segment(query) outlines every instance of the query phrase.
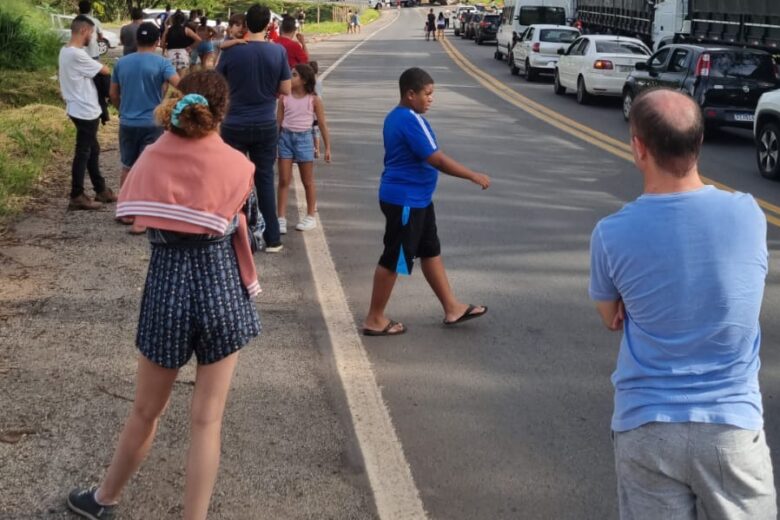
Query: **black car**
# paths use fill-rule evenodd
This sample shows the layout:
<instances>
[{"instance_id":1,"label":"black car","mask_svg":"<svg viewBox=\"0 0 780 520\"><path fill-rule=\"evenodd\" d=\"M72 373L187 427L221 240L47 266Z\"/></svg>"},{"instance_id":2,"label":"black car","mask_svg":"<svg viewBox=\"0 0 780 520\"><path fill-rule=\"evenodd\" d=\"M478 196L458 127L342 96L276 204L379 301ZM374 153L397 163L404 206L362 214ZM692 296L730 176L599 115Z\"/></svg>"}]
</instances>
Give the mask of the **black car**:
<instances>
[{"instance_id":1,"label":"black car","mask_svg":"<svg viewBox=\"0 0 780 520\"><path fill-rule=\"evenodd\" d=\"M771 55L761 50L733 47L684 44L673 44L661 48L647 60L635 64L636 70L629 75L623 89L623 113L627 120L634 97L644 90L659 87L669 88L689 94L701 107L708 129L723 126L752 128L755 110L760 96L766 92L780 87L780 81Z\"/></svg>"},{"instance_id":2,"label":"black car","mask_svg":"<svg viewBox=\"0 0 780 520\"><path fill-rule=\"evenodd\" d=\"M461 34L461 38L469 39L473 39L474 29L474 24L478 22L481 18L483 16L482 13L475 11L466 14L464 19L463 30Z\"/></svg>"},{"instance_id":3,"label":"black car","mask_svg":"<svg viewBox=\"0 0 780 520\"><path fill-rule=\"evenodd\" d=\"M501 15L497 14L485 14L476 26L474 37L475 42L479 45L486 41L495 41L497 37L497 31L500 24Z\"/></svg>"}]
</instances>

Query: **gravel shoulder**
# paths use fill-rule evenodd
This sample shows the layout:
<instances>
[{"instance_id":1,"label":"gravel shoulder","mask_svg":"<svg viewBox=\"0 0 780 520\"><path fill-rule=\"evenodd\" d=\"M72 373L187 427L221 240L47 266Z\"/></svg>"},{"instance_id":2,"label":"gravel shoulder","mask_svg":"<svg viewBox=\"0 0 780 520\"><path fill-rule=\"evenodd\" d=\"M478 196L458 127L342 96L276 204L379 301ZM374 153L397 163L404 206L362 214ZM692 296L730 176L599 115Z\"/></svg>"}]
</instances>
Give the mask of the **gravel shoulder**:
<instances>
[{"instance_id":1,"label":"gravel shoulder","mask_svg":"<svg viewBox=\"0 0 780 520\"><path fill-rule=\"evenodd\" d=\"M70 487L97 482L108 463L133 397L136 356L134 337L150 247L145 238L128 236L126 227L113 223L113 206L98 212L66 212L67 174L63 174L31 212L16 221L0 239L0 475L0 519L70 518L63 501ZM321 331L321 316L310 290L310 274L301 238L289 234L283 254L255 256L264 291L257 304L265 332L242 351L224 422L222 463L210 511L211 519L370 519L376 517L370 491L352 442L350 430ZM185 458L189 435L189 404L194 382L194 363L182 369L168 409L162 419L152 453L125 491L119 519L177 518L181 513ZM119 158L115 143L116 122L102 130L101 166L110 186L118 186ZM327 53L338 54L334 41Z\"/></svg>"}]
</instances>

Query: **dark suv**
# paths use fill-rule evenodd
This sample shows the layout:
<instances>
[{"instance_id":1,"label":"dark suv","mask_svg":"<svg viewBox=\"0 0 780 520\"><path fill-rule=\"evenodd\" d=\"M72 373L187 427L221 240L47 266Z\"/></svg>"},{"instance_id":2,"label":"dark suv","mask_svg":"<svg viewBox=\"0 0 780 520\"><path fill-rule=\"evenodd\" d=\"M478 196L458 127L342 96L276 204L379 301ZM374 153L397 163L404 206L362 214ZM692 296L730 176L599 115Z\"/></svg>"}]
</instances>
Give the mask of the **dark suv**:
<instances>
[{"instance_id":1,"label":"dark suv","mask_svg":"<svg viewBox=\"0 0 780 520\"><path fill-rule=\"evenodd\" d=\"M706 125L709 129L721 126L752 128L755 108L762 94L780 87L777 71L771 55L763 51L736 47L674 44L661 48L645 62L635 63L636 70L629 75L623 89L623 114L627 118L634 98L643 90L660 87L678 90L688 94L701 106Z\"/></svg>"},{"instance_id":2,"label":"dark suv","mask_svg":"<svg viewBox=\"0 0 780 520\"><path fill-rule=\"evenodd\" d=\"M479 45L486 41L495 41L496 39L501 16L498 14L485 14L476 26L475 29L474 38L475 42Z\"/></svg>"}]
</instances>

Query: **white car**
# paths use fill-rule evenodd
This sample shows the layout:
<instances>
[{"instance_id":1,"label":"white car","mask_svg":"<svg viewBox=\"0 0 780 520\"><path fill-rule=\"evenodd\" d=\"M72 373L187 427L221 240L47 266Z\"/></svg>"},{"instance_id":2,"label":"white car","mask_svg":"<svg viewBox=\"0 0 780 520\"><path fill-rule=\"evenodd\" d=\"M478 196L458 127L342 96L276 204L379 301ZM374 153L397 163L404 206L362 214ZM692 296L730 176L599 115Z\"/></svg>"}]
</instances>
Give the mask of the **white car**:
<instances>
[{"instance_id":1,"label":"white car","mask_svg":"<svg viewBox=\"0 0 780 520\"><path fill-rule=\"evenodd\" d=\"M567 48L581 35L578 29L567 26L536 24L530 26L511 49L509 57L509 64L512 75L517 75L521 70L528 81L534 81L540 73L554 73L557 64L560 57L558 50Z\"/></svg>"},{"instance_id":2,"label":"white car","mask_svg":"<svg viewBox=\"0 0 780 520\"><path fill-rule=\"evenodd\" d=\"M637 39L610 35L587 35L579 38L567 49L563 51L555 71L554 90L556 94L563 95L568 90L577 92L577 101L581 104L587 103L591 96L601 95L606 96L621 96L626 79L635 68L635 63L647 61L651 53L650 49L641 41Z\"/></svg>"},{"instance_id":3,"label":"white car","mask_svg":"<svg viewBox=\"0 0 780 520\"><path fill-rule=\"evenodd\" d=\"M465 31L465 27L463 27L462 22L462 16L469 12L476 11L477 7L473 6L460 5L454 10L450 24L454 31L454 36L460 36L460 33Z\"/></svg>"},{"instance_id":4,"label":"white car","mask_svg":"<svg viewBox=\"0 0 780 520\"><path fill-rule=\"evenodd\" d=\"M757 150L757 162L760 174L766 178L775 180L780 179L780 90L775 90L763 94L759 99L754 118L754 133Z\"/></svg>"},{"instance_id":5,"label":"white car","mask_svg":"<svg viewBox=\"0 0 780 520\"><path fill-rule=\"evenodd\" d=\"M71 35L70 27L75 16L67 15L63 15L51 14L52 30L57 33L63 43L69 42ZM118 35L113 31L101 30L102 39L98 40L99 54L103 55L108 52L109 48L115 48L120 45L120 40Z\"/></svg>"}]
</instances>

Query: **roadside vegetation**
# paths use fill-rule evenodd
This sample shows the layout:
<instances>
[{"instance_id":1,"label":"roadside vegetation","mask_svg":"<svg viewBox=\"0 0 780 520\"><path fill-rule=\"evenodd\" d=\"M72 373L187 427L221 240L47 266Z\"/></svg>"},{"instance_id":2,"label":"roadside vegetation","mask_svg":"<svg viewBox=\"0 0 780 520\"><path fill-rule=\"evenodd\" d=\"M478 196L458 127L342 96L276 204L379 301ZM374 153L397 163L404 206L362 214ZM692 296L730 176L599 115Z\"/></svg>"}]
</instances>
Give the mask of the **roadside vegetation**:
<instances>
[{"instance_id":1,"label":"roadside vegetation","mask_svg":"<svg viewBox=\"0 0 780 520\"><path fill-rule=\"evenodd\" d=\"M304 34L310 34L327 35L345 33L347 32L347 21L326 21L328 22L314 23L306 23L304 27ZM361 25L364 26L376 20L380 17L380 11L372 9L365 9L360 14Z\"/></svg>"}]
</instances>

